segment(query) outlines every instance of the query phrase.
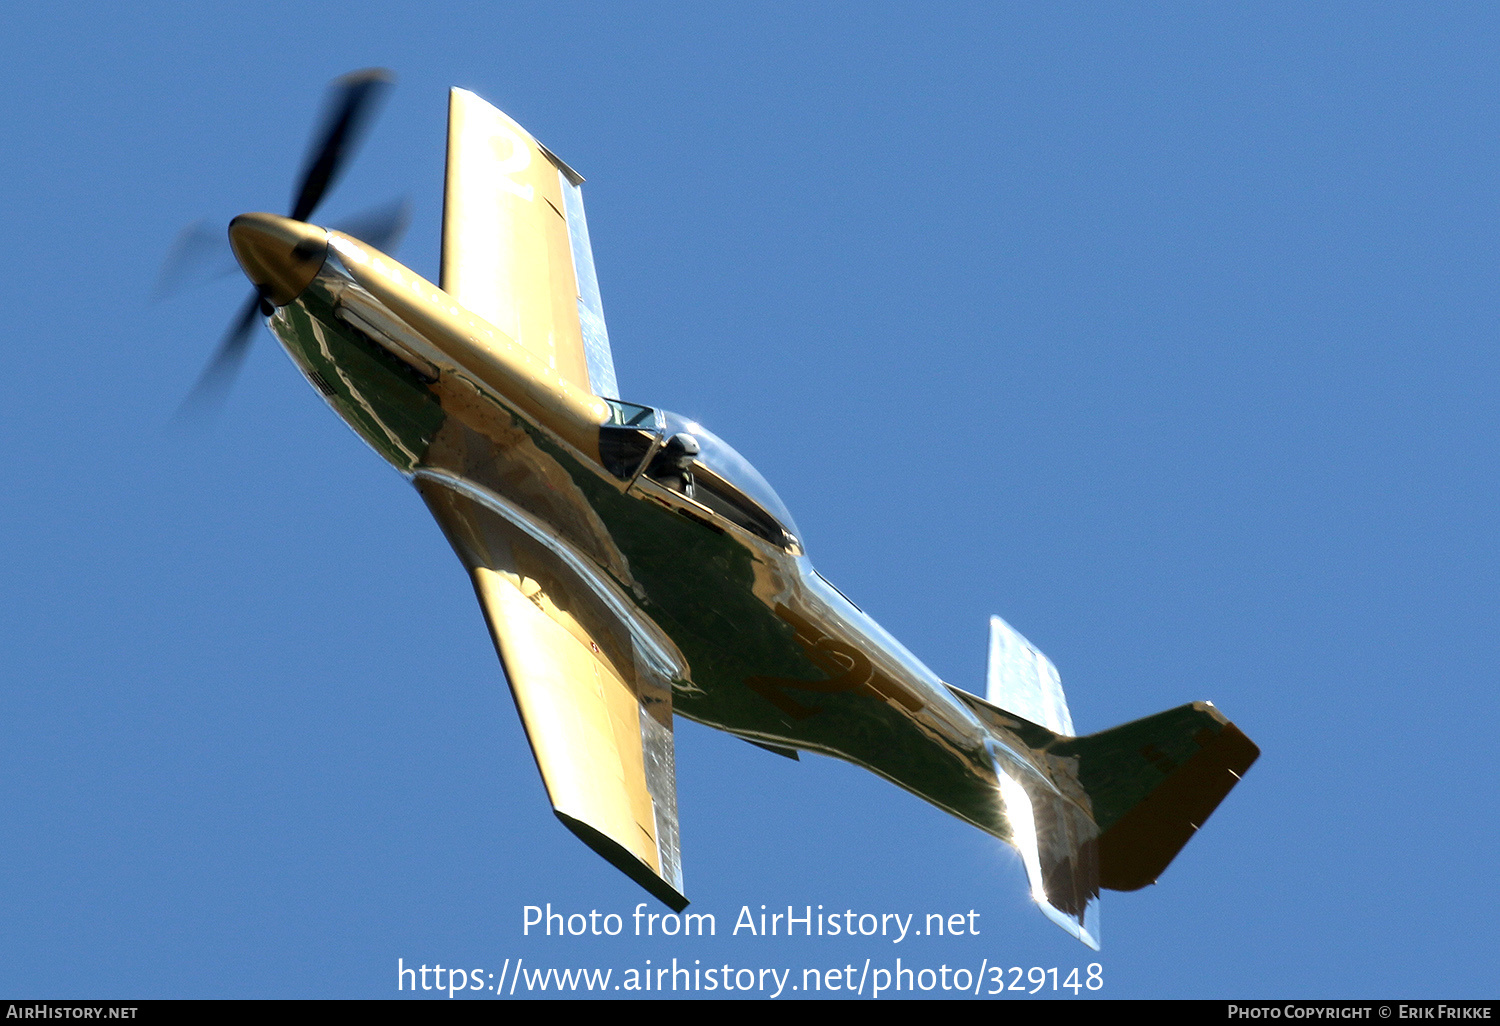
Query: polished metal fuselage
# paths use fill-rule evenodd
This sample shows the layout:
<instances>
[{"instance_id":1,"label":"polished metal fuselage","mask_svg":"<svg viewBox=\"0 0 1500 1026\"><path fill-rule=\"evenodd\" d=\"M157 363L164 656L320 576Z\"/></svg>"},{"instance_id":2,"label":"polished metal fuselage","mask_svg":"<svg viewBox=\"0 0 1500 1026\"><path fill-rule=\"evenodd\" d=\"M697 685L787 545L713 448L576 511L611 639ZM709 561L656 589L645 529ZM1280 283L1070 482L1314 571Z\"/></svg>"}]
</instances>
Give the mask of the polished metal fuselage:
<instances>
[{"instance_id":1,"label":"polished metal fuselage","mask_svg":"<svg viewBox=\"0 0 1500 1026\"><path fill-rule=\"evenodd\" d=\"M1072 792L1071 774L1054 771L1028 747L1023 720L1015 737L960 696L818 574L798 543L774 544L642 472L623 478L603 465L599 439L611 413L602 399L573 390L506 350L486 324L430 283L361 243L332 232L328 259L310 285L272 315L269 325L298 366L344 421L421 490L439 487L461 494L505 519L537 549L538 588L607 646L624 633L672 686L673 712L769 747L825 753L862 765L1001 839L1011 839L996 771L1027 777L1048 789Z\"/></svg>"}]
</instances>

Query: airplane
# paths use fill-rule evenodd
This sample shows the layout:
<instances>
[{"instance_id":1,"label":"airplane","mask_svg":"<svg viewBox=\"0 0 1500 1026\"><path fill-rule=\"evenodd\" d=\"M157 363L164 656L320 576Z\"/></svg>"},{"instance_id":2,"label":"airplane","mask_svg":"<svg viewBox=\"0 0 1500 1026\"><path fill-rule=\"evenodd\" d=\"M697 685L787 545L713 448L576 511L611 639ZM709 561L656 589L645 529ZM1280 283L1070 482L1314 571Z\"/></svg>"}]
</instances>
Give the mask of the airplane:
<instances>
[{"instance_id":1,"label":"airplane","mask_svg":"<svg viewBox=\"0 0 1500 1026\"><path fill-rule=\"evenodd\" d=\"M254 291L198 386L216 389L243 357L257 314L331 409L418 490L469 575L556 817L584 843L675 912L687 907L674 770L674 718L686 717L792 759L814 752L860 765L1017 849L1034 902L1049 919L1097 950L1100 889L1135 890L1155 881L1260 754L1258 748L1209 702L1195 702L1088 736L1076 736L1058 672L1047 657L999 617L992 618L984 697L942 681L813 567L796 521L766 480L730 445L695 420L620 397L582 203L582 177L509 117L468 89L450 90L440 278L435 285L366 241L308 220L344 166L391 76L377 69L338 79L290 214L243 213L229 224L230 245Z\"/></svg>"}]
</instances>

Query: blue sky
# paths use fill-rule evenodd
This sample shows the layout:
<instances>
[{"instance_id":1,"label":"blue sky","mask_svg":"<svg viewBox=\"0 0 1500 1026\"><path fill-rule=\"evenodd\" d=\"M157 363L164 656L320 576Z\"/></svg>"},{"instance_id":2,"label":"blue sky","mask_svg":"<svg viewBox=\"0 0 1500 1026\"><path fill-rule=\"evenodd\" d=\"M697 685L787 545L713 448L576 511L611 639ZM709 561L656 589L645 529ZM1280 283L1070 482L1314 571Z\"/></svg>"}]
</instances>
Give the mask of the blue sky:
<instances>
[{"instance_id":1,"label":"blue sky","mask_svg":"<svg viewBox=\"0 0 1500 1026\"><path fill-rule=\"evenodd\" d=\"M11 385L0 418L12 446L0 547L0 994L18 997L391 997L404 965L644 968L645 960L757 968L907 967L1102 966L1104 997L1495 996L1497 350L1499 17L1489 5L509 4L375 5L86 5L12 10L2 50L0 282ZM755 461L795 513L817 566L948 681L982 691L987 616L1003 614L1060 667L1078 729L1090 732L1195 699L1213 699L1265 754L1154 889L1104 896L1102 955L1094 956L1030 908L1018 858L992 840L856 768L814 757L795 764L692 724L678 724L678 772L687 894L720 924L715 939L522 937L523 906L628 914L646 897L554 821L466 577L414 492L341 425L264 333L217 420L186 435L167 426L247 289L233 276L153 305L157 268L184 223L286 206L327 80L378 63L400 80L359 161L321 212L330 220L406 193L416 206L402 260L435 278L446 88L465 85L503 108L585 176L591 234L623 397L695 416ZM978 915L979 936L859 941L728 936L741 905Z\"/></svg>"}]
</instances>

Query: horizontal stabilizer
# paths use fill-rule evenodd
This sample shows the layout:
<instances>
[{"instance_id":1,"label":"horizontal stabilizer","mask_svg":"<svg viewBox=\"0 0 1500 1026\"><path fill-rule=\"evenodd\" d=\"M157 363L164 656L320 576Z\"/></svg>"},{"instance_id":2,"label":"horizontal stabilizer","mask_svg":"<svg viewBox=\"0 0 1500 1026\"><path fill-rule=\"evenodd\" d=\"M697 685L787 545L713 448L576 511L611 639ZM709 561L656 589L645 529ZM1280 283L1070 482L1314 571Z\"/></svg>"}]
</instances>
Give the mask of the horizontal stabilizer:
<instances>
[{"instance_id":1,"label":"horizontal stabilizer","mask_svg":"<svg viewBox=\"0 0 1500 1026\"><path fill-rule=\"evenodd\" d=\"M1261 753L1257 747L1210 703L1200 701L1082 738L1062 739L1048 749L1049 756L1078 757L1077 777L1091 800L1094 820L1099 830L1100 886L1117 890L1135 890L1154 882Z\"/></svg>"},{"instance_id":2,"label":"horizontal stabilizer","mask_svg":"<svg viewBox=\"0 0 1500 1026\"><path fill-rule=\"evenodd\" d=\"M1050 660L1018 632L997 615L990 618L990 640L986 700L992 705L1046 728L1056 735L1069 736L1073 735L1073 724L1057 670Z\"/></svg>"},{"instance_id":3,"label":"horizontal stabilizer","mask_svg":"<svg viewBox=\"0 0 1500 1026\"><path fill-rule=\"evenodd\" d=\"M1030 895L1047 918L1095 950L1100 948L1099 872L1097 830L1088 813L1058 792L1056 788L1032 772L1018 772L1015 764L993 746L1000 792L1011 831L1011 844L1020 854L1027 873Z\"/></svg>"}]
</instances>

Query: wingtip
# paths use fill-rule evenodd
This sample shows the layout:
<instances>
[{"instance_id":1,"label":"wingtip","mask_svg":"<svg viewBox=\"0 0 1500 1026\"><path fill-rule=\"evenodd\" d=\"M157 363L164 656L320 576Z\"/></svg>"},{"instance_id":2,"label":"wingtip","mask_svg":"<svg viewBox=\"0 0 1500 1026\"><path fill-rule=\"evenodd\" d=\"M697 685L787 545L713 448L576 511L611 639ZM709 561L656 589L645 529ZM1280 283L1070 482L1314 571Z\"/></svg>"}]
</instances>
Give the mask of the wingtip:
<instances>
[{"instance_id":1,"label":"wingtip","mask_svg":"<svg viewBox=\"0 0 1500 1026\"><path fill-rule=\"evenodd\" d=\"M570 831L609 863L678 914L690 904L689 900L636 856L610 837L586 823L554 808L554 815Z\"/></svg>"}]
</instances>

